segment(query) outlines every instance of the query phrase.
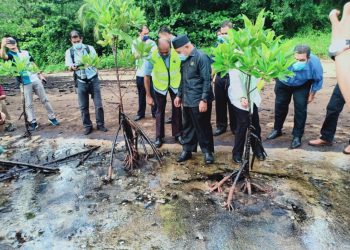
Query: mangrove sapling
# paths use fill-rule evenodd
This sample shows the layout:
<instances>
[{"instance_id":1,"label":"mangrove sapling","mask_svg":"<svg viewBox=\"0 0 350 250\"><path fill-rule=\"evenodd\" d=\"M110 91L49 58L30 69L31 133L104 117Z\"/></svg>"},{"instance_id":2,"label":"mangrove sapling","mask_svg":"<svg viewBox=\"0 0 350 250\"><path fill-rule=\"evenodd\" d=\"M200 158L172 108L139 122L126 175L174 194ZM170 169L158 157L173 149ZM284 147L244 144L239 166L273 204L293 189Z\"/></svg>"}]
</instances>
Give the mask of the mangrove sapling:
<instances>
[{"instance_id":1,"label":"mangrove sapling","mask_svg":"<svg viewBox=\"0 0 350 250\"><path fill-rule=\"evenodd\" d=\"M138 143L141 143L144 148L147 147L143 144L146 142L151 146L152 150L161 164L160 152L156 149L151 141L144 131L125 114L123 103L123 97L121 89L120 75L118 65L118 49L121 42L132 43L132 39L129 33L133 27L135 28L145 23L145 17L144 12L140 8L136 6L134 0L84 0L84 3L79 10L79 16L84 28L90 24L94 27L94 32L99 44L103 46L110 46L113 53L115 70L117 81L119 101L118 109L119 113L119 125L113 141L111 152L111 157L108 172L108 179L112 180L112 169L114 158L115 148L117 144L117 139L121 130L125 141L126 155L124 162L127 170L132 170L143 157L139 154ZM146 158L149 156L145 150Z\"/></svg>"},{"instance_id":2,"label":"mangrove sapling","mask_svg":"<svg viewBox=\"0 0 350 250\"><path fill-rule=\"evenodd\" d=\"M253 103L251 100L251 93L256 90L260 91L263 87L265 81L269 82L276 78L283 79L294 74L287 69L294 63L293 51L290 43L282 41L281 37L276 37L274 31L268 29L264 29L265 19L265 13L263 9L259 14L254 24L243 14L244 28L236 30L230 30L226 38L226 42L219 45L213 49L214 61L213 66L215 73L227 74L229 71L234 69L243 74L245 89L247 95L249 118L250 125L247 129L244 156L238 172L236 170L210 189L211 192L221 189L224 182L232 178L233 180L225 206L229 210L233 209L232 203L236 190L239 181L243 180L243 183L239 189L251 195L253 186L257 190L265 190L261 186L253 182L250 175L250 171L254 162L255 155L251 160L251 137L253 137L257 147L261 147L261 151L265 153L262 145L257 135L252 132L253 128L252 123ZM252 86L252 78L261 79L256 86Z\"/></svg>"}]
</instances>

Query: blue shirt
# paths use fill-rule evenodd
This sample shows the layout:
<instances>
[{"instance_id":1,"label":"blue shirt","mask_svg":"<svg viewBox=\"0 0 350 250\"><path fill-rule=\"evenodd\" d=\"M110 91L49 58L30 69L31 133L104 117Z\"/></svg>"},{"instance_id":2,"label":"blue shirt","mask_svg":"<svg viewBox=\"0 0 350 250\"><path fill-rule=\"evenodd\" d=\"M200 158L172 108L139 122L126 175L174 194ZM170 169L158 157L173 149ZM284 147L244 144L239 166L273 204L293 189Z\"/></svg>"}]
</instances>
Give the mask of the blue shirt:
<instances>
[{"instance_id":1,"label":"blue shirt","mask_svg":"<svg viewBox=\"0 0 350 250\"><path fill-rule=\"evenodd\" d=\"M299 71L294 71L292 67L292 66L288 69L296 74L292 77L287 77L287 80L280 81L284 84L293 87L301 86L302 85L309 81L312 81L311 92L314 93L318 91L322 88L323 82L323 68L319 59L319 58L312 54L311 54L309 59L304 69Z\"/></svg>"},{"instance_id":2,"label":"blue shirt","mask_svg":"<svg viewBox=\"0 0 350 250\"><path fill-rule=\"evenodd\" d=\"M150 76L152 75L153 67L154 67L151 61L149 60L148 59L145 63L144 72L145 76ZM168 70L170 66L170 54L165 57L162 57L163 60ZM163 91L155 89L153 89L157 92L163 95L165 95L167 94L167 90ZM179 89L173 89L170 85L170 87L174 94L177 94L178 90Z\"/></svg>"}]
</instances>

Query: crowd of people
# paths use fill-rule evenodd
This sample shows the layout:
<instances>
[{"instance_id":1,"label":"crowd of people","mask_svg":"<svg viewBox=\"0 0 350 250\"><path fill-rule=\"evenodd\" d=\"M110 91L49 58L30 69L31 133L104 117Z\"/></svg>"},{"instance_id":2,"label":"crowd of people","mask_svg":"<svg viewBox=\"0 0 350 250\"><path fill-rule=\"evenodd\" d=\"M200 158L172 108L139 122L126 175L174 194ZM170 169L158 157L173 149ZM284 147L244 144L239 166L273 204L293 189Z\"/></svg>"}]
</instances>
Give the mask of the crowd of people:
<instances>
[{"instance_id":1,"label":"crowd of people","mask_svg":"<svg viewBox=\"0 0 350 250\"><path fill-rule=\"evenodd\" d=\"M232 162L241 163L245 144L247 130L250 125L248 101L248 94L244 85L247 76L238 70L232 69L225 75L213 74L211 64L215 60L196 48L186 35L174 36L168 27L159 28L157 41L150 40L149 29L145 24L138 30L139 35L132 45L132 53L137 57L136 43L143 42L153 46L149 56L137 62L136 83L138 94L138 109L134 120L139 121L145 117L147 103L151 108L151 113L155 121L156 138L154 143L159 149L165 141L165 123L171 123L173 138L183 146L183 150L177 159L178 163L190 159L199 144L206 164L214 163L214 136L218 136L226 132L228 125L235 136L232 153ZM294 104L294 126L290 148L295 149L301 147L307 116L307 108L323 85L323 69L319 58L311 53L311 48L306 45L297 45L294 49L295 62L289 69L295 75L284 80L276 79L275 92L274 127L267 139L272 140L283 135L282 131L292 97ZM343 19L339 21L339 11L333 11L329 14L332 25L332 44L329 51L331 57L335 60L339 85L336 85L327 107L326 117L321 130L321 138L309 141L312 146L331 145L336 131L338 117L346 103L350 103L350 86L347 67L350 61L350 3L344 6ZM106 132L100 85L97 68L93 67L82 68L82 56L89 54L97 55L94 47L83 43L83 39L79 31L73 30L70 34L71 47L65 52L65 64L74 74L74 78L85 136L94 131L89 111L89 101L90 95L94 103L96 118L96 126L98 130ZM44 90L45 78L41 73L22 72L18 79L24 97L27 120L32 131L38 128L33 105L33 92L37 95L47 111L49 123L57 127L59 123ZM264 161L266 156L261 143L261 130L258 109L261 103L261 95L256 87L259 80L253 78L250 93L253 131L252 142L252 149L258 160ZM34 60L28 51L20 49L16 40L12 37L3 37L1 45L0 56L5 60L25 59L34 64ZM224 21L217 33L217 45L225 42L228 32L233 26L230 21ZM0 84L0 99L2 103L2 112L0 112L0 126L10 119L3 101L7 97ZM168 92L172 103L171 117L166 120L165 114ZM214 132L211 123L212 105L215 100L216 128ZM342 153L350 154L350 146L347 146ZM8 122L7 131L13 130L12 124Z\"/></svg>"}]
</instances>

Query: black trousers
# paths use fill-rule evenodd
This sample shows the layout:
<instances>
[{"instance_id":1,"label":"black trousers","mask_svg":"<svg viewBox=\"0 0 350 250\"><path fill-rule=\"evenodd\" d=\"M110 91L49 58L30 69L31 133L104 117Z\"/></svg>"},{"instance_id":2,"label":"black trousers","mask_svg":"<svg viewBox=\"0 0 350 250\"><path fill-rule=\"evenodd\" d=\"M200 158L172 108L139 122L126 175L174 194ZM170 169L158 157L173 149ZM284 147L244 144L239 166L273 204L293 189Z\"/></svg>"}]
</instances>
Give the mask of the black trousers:
<instances>
[{"instance_id":1,"label":"black trousers","mask_svg":"<svg viewBox=\"0 0 350 250\"><path fill-rule=\"evenodd\" d=\"M229 113L229 117L230 127L231 131L234 132L236 128L236 119L234 118L234 114L233 109L228 96L228 89L230 81L229 78L229 74L225 75L225 77L221 78L218 73L216 77L215 82L215 86L214 90L215 94L216 110L216 123L217 129L226 129L228 124L227 113L227 109Z\"/></svg>"},{"instance_id":2,"label":"black trousers","mask_svg":"<svg viewBox=\"0 0 350 250\"><path fill-rule=\"evenodd\" d=\"M156 138L164 138L165 134L164 130L165 116L165 112L167 101L167 95L163 95L155 91L155 98L156 98L155 102L157 102L156 123ZM174 104L174 100L176 96L176 94L170 89L169 88L169 93L171 98L172 108L172 136L180 136L182 132L182 112L181 107L177 108Z\"/></svg>"},{"instance_id":3,"label":"black trousers","mask_svg":"<svg viewBox=\"0 0 350 250\"><path fill-rule=\"evenodd\" d=\"M247 131L249 127L250 123L249 118L249 112L238 108L231 104L234 111L237 126L235 136L234 144L232 153L234 154L232 155L238 155L242 156L243 155L246 139ZM258 109L256 105L254 105L253 110L252 120L252 124L254 128L252 131L261 141L261 129L259 119ZM251 138L251 142L252 148L255 153L259 153L256 151L260 148L256 146L256 140L252 135Z\"/></svg>"},{"instance_id":4,"label":"black trousers","mask_svg":"<svg viewBox=\"0 0 350 250\"><path fill-rule=\"evenodd\" d=\"M304 133L305 125L307 117L308 96L309 96L311 85L310 81L301 86L295 87L288 86L277 80L275 87L275 96L276 94L275 103L275 117L274 130L282 130L288 111L292 96L293 96L294 108L294 125L292 135L295 137L302 137Z\"/></svg>"},{"instance_id":5,"label":"black trousers","mask_svg":"<svg viewBox=\"0 0 350 250\"><path fill-rule=\"evenodd\" d=\"M146 92L144 84L144 77L140 77L138 76L136 77L136 81L138 92L138 110L137 115L143 117L145 116L146 106ZM156 116L157 106L156 102L155 100L155 105L153 105L151 109L152 115L154 117ZM151 94L153 99L156 100L155 98L152 80L151 81Z\"/></svg>"},{"instance_id":6,"label":"black trousers","mask_svg":"<svg viewBox=\"0 0 350 250\"><path fill-rule=\"evenodd\" d=\"M345 101L341 92L338 84L337 84L334 89L331 97L327 106L327 110L326 117L323 124L321 131L321 139L329 142L333 142L335 134L337 126L339 116L342 111L345 104Z\"/></svg>"},{"instance_id":7,"label":"black trousers","mask_svg":"<svg viewBox=\"0 0 350 250\"><path fill-rule=\"evenodd\" d=\"M198 143L200 146L203 153L207 153L214 152L213 134L212 132L211 119L212 103L208 101L208 105L207 111L203 113L199 112L199 107L183 107L183 137L184 142L183 149L185 151L192 152L196 152Z\"/></svg>"}]
</instances>

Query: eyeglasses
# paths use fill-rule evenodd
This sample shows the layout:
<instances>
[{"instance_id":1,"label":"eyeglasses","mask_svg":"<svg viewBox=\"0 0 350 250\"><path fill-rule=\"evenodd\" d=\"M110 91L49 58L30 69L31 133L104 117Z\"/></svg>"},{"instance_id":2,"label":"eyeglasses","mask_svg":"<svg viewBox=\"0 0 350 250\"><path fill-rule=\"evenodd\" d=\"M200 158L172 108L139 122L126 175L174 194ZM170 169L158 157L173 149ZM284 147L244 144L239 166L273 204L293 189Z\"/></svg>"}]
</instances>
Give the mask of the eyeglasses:
<instances>
[{"instance_id":1,"label":"eyeglasses","mask_svg":"<svg viewBox=\"0 0 350 250\"><path fill-rule=\"evenodd\" d=\"M77 35L73 36L71 36L71 39L76 38L81 38Z\"/></svg>"}]
</instances>

